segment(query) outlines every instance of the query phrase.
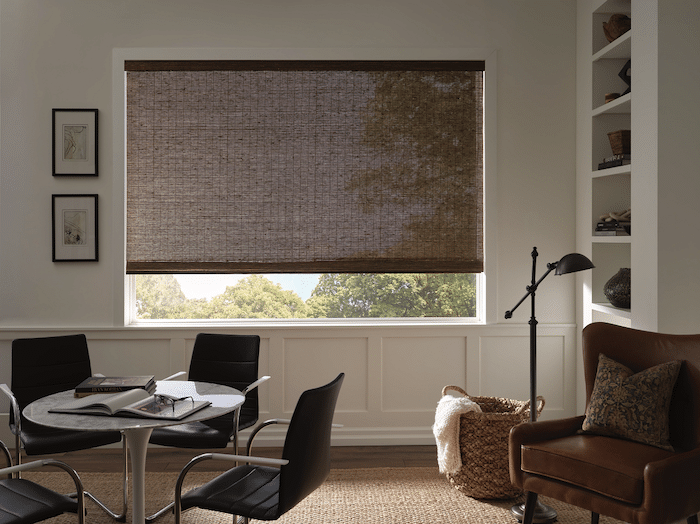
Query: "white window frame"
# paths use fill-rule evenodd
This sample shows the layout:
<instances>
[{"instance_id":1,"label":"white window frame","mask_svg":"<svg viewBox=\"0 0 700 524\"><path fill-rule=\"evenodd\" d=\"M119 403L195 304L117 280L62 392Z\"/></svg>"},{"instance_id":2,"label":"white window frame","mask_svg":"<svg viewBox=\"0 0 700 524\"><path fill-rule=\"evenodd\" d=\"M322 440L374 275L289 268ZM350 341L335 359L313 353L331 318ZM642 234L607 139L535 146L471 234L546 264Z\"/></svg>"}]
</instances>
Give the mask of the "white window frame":
<instances>
[{"instance_id":1,"label":"white window frame","mask_svg":"<svg viewBox=\"0 0 700 524\"><path fill-rule=\"evenodd\" d=\"M113 160L114 200L112 238L113 259L121 261L114 264L114 284L116 300L114 307L114 322L116 326L192 325L196 324L217 325L280 325L382 325L489 324L497 322L497 287L488 283L487 275L495 275L497 270L496 205L497 170L496 157L497 144L496 119L497 52L491 49L438 48L404 49L279 49L137 48L118 48L113 50L112 62L113 80L112 86L114 127ZM268 319L180 320L164 321L140 320L135 318L135 288L133 276L126 274L126 78L123 63L128 60L243 60L247 59L266 60L485 60L484 95L484 272L477 276L477 316L473 318L456 317L452 318L358 319Z\"/></svg>"}]
</instances>

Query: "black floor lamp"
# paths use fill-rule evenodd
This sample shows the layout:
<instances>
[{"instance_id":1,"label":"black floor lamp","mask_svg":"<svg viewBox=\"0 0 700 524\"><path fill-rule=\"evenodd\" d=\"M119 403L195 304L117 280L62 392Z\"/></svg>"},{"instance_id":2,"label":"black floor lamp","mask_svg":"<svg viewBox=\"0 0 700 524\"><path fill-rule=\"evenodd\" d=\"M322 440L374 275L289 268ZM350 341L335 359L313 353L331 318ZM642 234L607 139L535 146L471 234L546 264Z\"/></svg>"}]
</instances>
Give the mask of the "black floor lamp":
<instances>
[{"instance_id":1,"label":"black floor lamp","mask_svg":"<svg viewBox=\"0 0 700 524\"><path fill-rule=\"evenodd\" d=\"M536 331L537 321L535 315L535 297L537 289L540 283L555 269L555 275L561 275L594 268L593 263L585 256L578 253L567 254L557 262L547 263L547 270L540 279L536 281L536 261L538 253L535 246L532 252L532 271L531 284L526 287L527 292L513 308L505 312L505 318L509 319L521 303L529 296L531 300L530 337L530 421L534 422L537 418L536 409ZM556 510L538 502L532 522L539 524L553 522L557 519ZM512 512L518 520L522 521L524 513L524 504L519 504L512 507Z\"/></svg>"}]
</instances>

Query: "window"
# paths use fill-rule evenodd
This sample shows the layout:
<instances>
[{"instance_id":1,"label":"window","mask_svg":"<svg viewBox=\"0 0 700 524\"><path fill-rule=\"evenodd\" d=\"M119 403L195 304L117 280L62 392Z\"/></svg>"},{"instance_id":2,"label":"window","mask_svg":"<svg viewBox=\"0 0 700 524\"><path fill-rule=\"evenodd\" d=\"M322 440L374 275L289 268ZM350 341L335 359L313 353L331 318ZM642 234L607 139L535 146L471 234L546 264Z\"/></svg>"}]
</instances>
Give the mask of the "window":
<instances>
[{"instance_id":1,"label":"window","mask_svg":"<svg viewBox=\"0 0 700 524\"><path fill-rule=\"evenodd\" d=\"M321 275L312 302L321 302L320 293L343 294L349 289L393 290L398 294L477 283L474 274L483 270L483 94L483 62L252 62L127 62L127 273L142 275L162 275L161 283L179 284L174 275L189 273L233 273L252 274L239 282L246 285L274 283L268 276L288 273ZM367 313L366 298L354 297L350 310Z\"/></svg>"},{"instance_id":2,"label":"window","mask_svg":"<svg viewBox=\"0 0 700 524\"><path fill-rule=\"evenodd\" d=\"M474 274L370 274L278 274L256 275L135 275L136 315L137 320L192 319L259 319L418 318L477 317L478 277Z\"/></svg>"}]
</instances>

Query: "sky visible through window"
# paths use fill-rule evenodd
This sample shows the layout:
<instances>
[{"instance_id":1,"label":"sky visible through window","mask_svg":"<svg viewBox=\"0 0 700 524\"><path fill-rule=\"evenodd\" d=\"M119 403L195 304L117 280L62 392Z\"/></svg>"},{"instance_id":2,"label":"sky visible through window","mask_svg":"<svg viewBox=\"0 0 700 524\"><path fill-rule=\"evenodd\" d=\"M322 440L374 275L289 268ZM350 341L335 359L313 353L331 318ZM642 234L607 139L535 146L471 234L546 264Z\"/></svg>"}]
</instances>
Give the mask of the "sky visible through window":
<instances>
[{"instance_id":1,"label":"sky visible through window","mask_svg":"<svg viewBox=\"0 0 700 524\"><path fill-rule=\"evenodd\" d=\"M174 275L187 299L211 298L224 292L227 286L233 286L240 280L249 276L244 274L208 275ZM261 275L275 283L281 285L283 289L293 291L305 302L311 295L319 280L320 274L265 274Z\"/></svg>"}]
</instances>

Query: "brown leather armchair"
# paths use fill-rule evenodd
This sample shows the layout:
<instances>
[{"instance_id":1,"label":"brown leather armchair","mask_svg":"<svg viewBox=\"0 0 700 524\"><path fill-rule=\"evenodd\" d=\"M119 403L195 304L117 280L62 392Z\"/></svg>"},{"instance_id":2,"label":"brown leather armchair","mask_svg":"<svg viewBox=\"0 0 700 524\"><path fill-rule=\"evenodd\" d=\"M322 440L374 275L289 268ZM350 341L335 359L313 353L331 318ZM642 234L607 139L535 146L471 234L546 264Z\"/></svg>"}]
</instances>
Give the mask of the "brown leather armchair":
<instances>
[{"instance_id":1,"label":"brown leather armchair","mask_svg":"<svg viewBox=\"0 0 700 524\"><path fill-rule=\"evenodd\" d=\"M513 484L527 492L523 524L531 524L538 494L590 510L594 524L602 514L633 524L663 524L685 519L690 524L697 524L700 510L700 335L674 335L649 332L602 323L592 323L583 330L583 361L586 390L586 407L590 403L600 352L627 367L635 373L668 361L683 360L671 400L669 416L671 451L633 441L614 437L579 433L585 416L520 424L512 429L509 442L510 476Z\"/></svg>"}]
</instances>

